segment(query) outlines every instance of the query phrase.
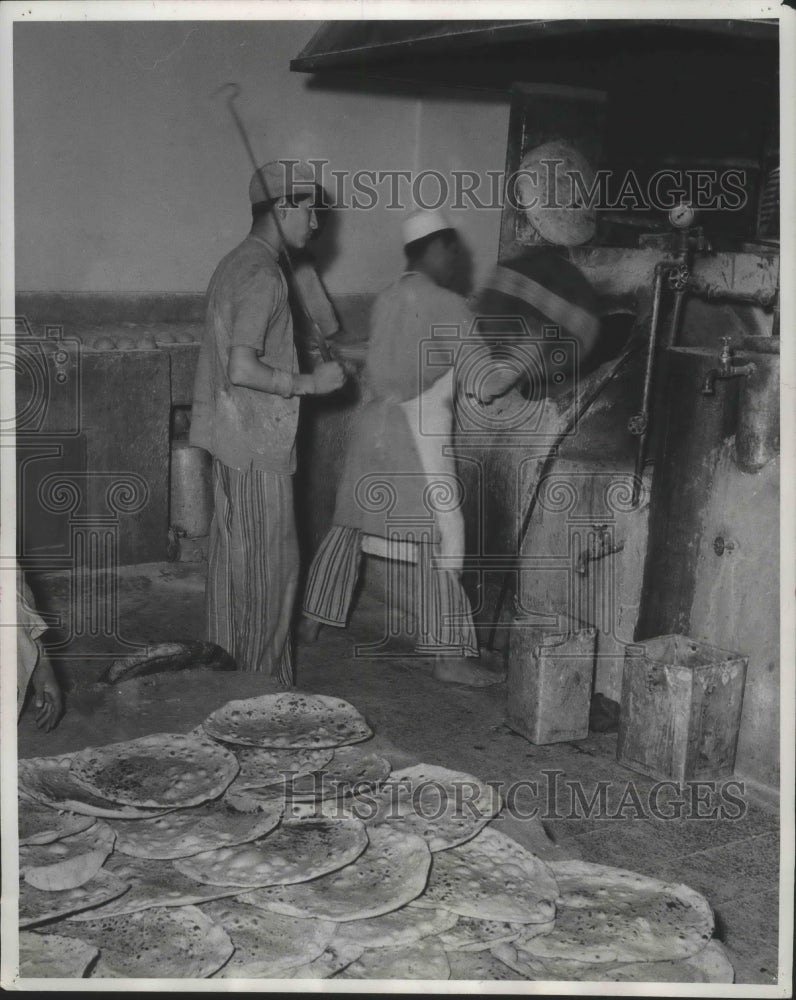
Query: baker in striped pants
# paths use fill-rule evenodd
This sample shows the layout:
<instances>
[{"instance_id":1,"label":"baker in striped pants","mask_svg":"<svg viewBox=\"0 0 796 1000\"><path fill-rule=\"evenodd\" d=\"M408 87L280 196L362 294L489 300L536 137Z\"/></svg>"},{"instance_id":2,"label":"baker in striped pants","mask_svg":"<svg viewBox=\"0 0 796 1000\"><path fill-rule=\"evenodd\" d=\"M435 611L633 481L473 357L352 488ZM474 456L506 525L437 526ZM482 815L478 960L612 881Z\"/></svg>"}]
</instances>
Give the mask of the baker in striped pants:
<instances>
[{"instance_id":1,"label":"baker in striped pants","mask_svg":"<svg viewBox=\"0 0 796 1000\"><path fill-rule=\"evenodd\" d=\"M381 292L374 305L365 380L375 398L357 414L347 450L332 526L321 543L309 571L302 612L308 621L340 627L346 626L364 551L392 560L388 601L411 606L418 626L417 652L435 655L436 679L482 687L502 678L481 662L469 602L460 580L464 556L464 526L452 444L454 400L465 394L484 406L483 420L489 420L489 404L520 381L536 399L569 384L594 348L599 331L596 296L583 274L556 248L540 248L495 269L480 294L474 315L463 300L448 289L457 246L456 235L440 212L417 212L405 221L404 239L408 268L395 284ZM566 338L549 336L551 326ZM304 625L304 635L312 635L312 625Z\"/></svg>"},{"instance_id":2,"label":"baker in striped pants","mask_svg":"<svg viewBox=\"0 0 796 1000\"><path fill-rule=\"evenodd\" d=\"M247 237L218 264L207 292L205 331L195 379L190 443L206 449L213 457L214 514L211 528L206 603L208 639L228 651L241 670L266 672L282 687L291 687L294 680L291 641L291 622L299 572L299 556L293 505L293 474L297 465L295 443L300 395L331 393L343 384L344 374L337 362L320 363L310 375L299 372L286 280L279 264L279 253L304 247L317 225L314 209L316 189L310 165L285 160L264 165L251 179L252 227Z\"/></svg>"},{"instance_id":3,"label":"baker in striped pants","mask_svg":"<svg viewBox=\"0 0 796 1000\"><path fill-rule=\"evenodd\" d=\"M458 234L440 211L417 211L405 219L403 235L408 267L398 280L377 296L371 320L365 380L374 398L356 415L344 462L332 526L319 547L309 571L302 614L310 621L344 628L347 622L363 551L391 560L387 611L394 615L399 604L410 605L417 625L416 653L435 657L434 675L440 680L483 686L501 681L502 673L486 666L480 657L471 608L460 579L464 557L464 527L461 486L450 450L456 382L456 359L474 321L464 299L448 288L455 275L459 245ZM518 374L490 364L488 376L479 380L478 396L483 403L508 390ZM311 637L311 624L301 630Z\"/></svg>"}]
</instances>

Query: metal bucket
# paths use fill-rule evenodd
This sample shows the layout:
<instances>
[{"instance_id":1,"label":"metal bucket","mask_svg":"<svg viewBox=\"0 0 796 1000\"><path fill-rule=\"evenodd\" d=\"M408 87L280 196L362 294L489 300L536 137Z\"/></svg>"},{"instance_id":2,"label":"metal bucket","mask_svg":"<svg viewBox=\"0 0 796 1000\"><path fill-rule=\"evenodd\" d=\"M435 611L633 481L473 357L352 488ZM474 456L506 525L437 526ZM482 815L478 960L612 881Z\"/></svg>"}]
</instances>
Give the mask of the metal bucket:
<instances>
[{"instance_id":1,"label":"metal bucket","mask_svg":"<svg viewBox=\"0 0 796 1000\"><path fill-rule=\"evenodd\" d=\"M554 632L519 618L514 619L510 636L506 724L535 744L543 744L587 738L589 730L589 715L592 693L597 633L595 629L575 620L564 618L564 627Z\"/></svg>"},{"instance_id":2,"label":"metal bucket","mask_svg":"<svg viewBox=\"0 0 796 1000\"><path fill-rule=\"evenodd\" d=\"M723 650L678 634L649 638L626 647L617 755L619 763L659 780L686 781L729 777L733 774L740 723L748 658L739 653Z\"/></svg>"},{"instance_id":3,"label":"metal bucket","mask_svg":"<svg viewBox=\"0 0 796 1000\"><path fill-rule=\"evenodd\" d=\"M178 532L192 538L206 536L209 532L213 509L211 474L212 459L204 449L193 447L183 440L174 440L171 446L170 524Z\"/></svg>"}]
</instances>

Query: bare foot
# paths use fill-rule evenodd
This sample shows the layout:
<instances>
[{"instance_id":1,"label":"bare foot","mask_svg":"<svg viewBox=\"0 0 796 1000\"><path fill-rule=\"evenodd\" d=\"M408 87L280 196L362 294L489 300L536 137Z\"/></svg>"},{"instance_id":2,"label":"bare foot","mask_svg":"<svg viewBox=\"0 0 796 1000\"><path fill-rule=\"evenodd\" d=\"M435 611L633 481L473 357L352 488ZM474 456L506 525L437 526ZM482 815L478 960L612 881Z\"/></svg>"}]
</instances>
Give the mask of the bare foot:
<instances>
[{"instance_id":1,"label":"bare foot","mask_svg":"<svg viewBox=\"0 0 796 1000\"><path fill-rule=\"evenodd\" d=\"M503 682L505 678L505 671L492 670L482 665L477 657L436 657L433 673L433 677L440 681L448 683L456 683L474 687L484 687Z\"/></svg>"}]
</instances>

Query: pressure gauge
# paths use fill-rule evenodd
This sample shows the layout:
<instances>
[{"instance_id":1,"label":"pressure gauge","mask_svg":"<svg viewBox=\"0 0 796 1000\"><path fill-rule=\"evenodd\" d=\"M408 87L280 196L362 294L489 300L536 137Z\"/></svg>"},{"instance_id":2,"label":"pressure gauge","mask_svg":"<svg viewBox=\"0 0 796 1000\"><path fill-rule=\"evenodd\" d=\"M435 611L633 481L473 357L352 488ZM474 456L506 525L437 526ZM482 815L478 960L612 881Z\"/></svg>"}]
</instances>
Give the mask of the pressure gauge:
<instances>
[{"instance_id":1,"label":"pressure gauge","mask_svg":"<svg viewBox=\"0 0 796 1000\"><path fill-rule=\"evenodd\" d=\"M670 224L679 229L685 229L691 227L695 221L696 215L695 211L689 202L681 202L670 210L668 216Z\"/></svg>"}]
</instances>

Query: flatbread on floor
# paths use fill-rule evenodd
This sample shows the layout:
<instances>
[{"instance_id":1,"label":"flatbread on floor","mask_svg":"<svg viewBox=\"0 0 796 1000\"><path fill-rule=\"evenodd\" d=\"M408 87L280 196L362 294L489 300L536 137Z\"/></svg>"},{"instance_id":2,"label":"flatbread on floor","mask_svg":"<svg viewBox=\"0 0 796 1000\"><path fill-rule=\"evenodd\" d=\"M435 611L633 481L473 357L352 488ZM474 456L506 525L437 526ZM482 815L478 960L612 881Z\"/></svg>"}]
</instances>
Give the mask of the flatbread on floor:
<instances>
[{"instance_id":1,"label":"flatbread on floor","mask_svg":"<svg viewBox=\"0 0 796 1000\"><path fill-rule=\"evenodd\" d=\"M19 796L18 809L18 822L19 844L23 846L34 846L48 844L63 838L71 836L89 828L96 821L95 817L59 810L24 796Z\"/></svg>"},{"instance_id":2,"label":"flatbread on floor","mask_svg":"<svg viewBox=\"0 0 796 1000\"><path fill-rule=\"evenodd\" d=\"M420 908L410 903L400 909L373 918L350 921L340 925L335 941L347 941L360 944L363 948L400 947L411 945L428 936L439 935L453 927L460 918L449 910Z\"/></svg>"},{"instance_id":3,"label":"flatbread on floor","mask_svg":"<svg viewBox=\"0 0 796 1000\"><path fill-rule=\"evenodd\" d=\"M319 957L332 939L337 926L334 922L291 917L263 910L237 900L227 899L205 904L200 909L227 932L235 948L234 955L216 976L223 978L279 978L289 970L308 963Z\"/></svg>"},{"instance_id":4,"label":"flatbread on floor","mask_svg":"<svg viewBox=\"0 0 796 1000\"><path fill-rule=\"evenodd\" d=\"M510 944L501 944L494 947L493 954L516 971L523 978L540 981L611 982L734 983L734 970L722 945L714 939L709 942L703 950L687 958L672 961L633 963L585 963L571 959L549 958L536 958Z\"/></svg>"},{"instance_id":5,"label":"flatbread on floor","mask_svg":"<svg viewBox=\"0 0 796 1000\"><path fill-rule=\"evenodd\" d=\"M106 822L96 822L84 831L45 845L21 846L19 852L20 873L26 882L35 888L47 891L58 891L77 888L95 876L113 849L116 834Z\"/></svg>"},{"instance_id":6,"label":"flatbread on floor","mask_svg":"<svg viewBox=\"0 0 796 1000\"><path fill-rule=\"evenodd\" d=\"M322 954L307 964L284 972L282 978L307 979L325 979L330 978L347 967L363 953L364 948L354 942L340 940L335 936L325 949Z\"/></svg>"},{"instance_id":7,"label":"flatbread on floor","mask_svg":"<svg viewBox=\"0 0 796 1000\"><path fill-rule=\"evenodd\" d=\"M588 963L605 963L651 961L669 961L694 955L705 947L712 937L714 926L713 912L703 896L687 886L668 883L633 872L582 861L559 861L547 863L559 886L555 927L549 934L515 942L517 949L537 958L563 958Z\"/></svg>"},{"instance_id":8,"label":"flatbread on floor","mask_svg":"<svg viewBox=\"0 0 796 1000\"><path fill-rule=\"evenodd\" d=\"M525 981L527 977L519 973L499 959L489 951L470 952L460 950L452 951L445 949L450 967L450 979L464 981L470 980L489 981L520 980Z\"/></svg>"},{"instance_id":9,"label":"flatbread on floor","mask_svg":"<svg viewBox=\"0 0 796 1000\"><path fill-rule=\"evenodd\" d=\"M193 905L239 893L239 886L211 886L199 883L179 872L171 861L141 859L114 853L107 859L104 870L120 879L130 886L129 890L124 896L110 901L99 910L76 914L72 919L77 922L103 917L124 915L149 909Z\"/></svg>"},{"instance_id":10,"label":"flatbread on floor","mask_svg":"<svg viewBox=\"0 0 796 1000\"><path fill-rule=\"evenodd\" d=\"M66 922L58 927L59 933L76 937L96 946L100 952L100 957L91 972L91 978L206 978L219 969L230 959L234 949L227 932L194 905L175 908L160 908L77 923Z\"/></svg>"},{"instance_id":11,"label":"flatbread on floor","mask_svg":"<svg viewBox=\"0 0 796 1000\"><path fill-rule=\"evenodd\" d=\"M713 938L703 950L687 958L668 962L639 963L611 966L609 973L611 982L633 982L712 983L733 984L735 979L735 972L722 944Z\"/></svg>"},{"instance_id":12,"label":"flatbread on floor","mask_svg":"<svg viewBox=\"0 0 796 1000\"><path fill-rule=\"evenodd\" d=\"M287 816L302 814L301 806L341 799L348 801L349 796L368 794L386 780L390 774L391 766L387 759L373 752L358 746L346 746L329 751L329 759L323 766L292 778L288 775L282 782L259 785L236 778L227 790L226 797L235 811L252 811L256 802L268 803L283 802ZM324 810L325 814L333 816L355 815L356 809L347 807ZM312 809L305 814L312 815Z\"/></svg>"},{"instance_id":13,"label":"flatbread on floor","mask_svg":"<svg viewBox=\"0 0 796 1000\"><path fill-rule=\"evenodd\" d=\"M284 788L279 785L271 785L260 787L239 788L234 781L224 793L223 800L224 807L234 813L249 814L263 812L270 813L275 809L280 811L284 814L290 815L293 810L288 810L286 800Z\"/></svg>"},{"instance_id":14,"label":"flatbread on floor","mask_svg":"<svg viewBox=\"0 0 796 1000\"><path fill-rule=\"evenodd\" d=\"M391 769L390 762L383 757L359 746L346 746L335 749L329 761L320 768L295 778L284 788L288 802L315 801L327 798L343 796L376 788L389 777Z\"/></svg>"},{"instance_id":15,"label":"flatbread on floor","mask_svg":"<svg viewBox=\"0 0 796 1000\"><path fill-rule=\"evenodd\" d=\"M20 793L53 809L66 810L82 815L107 818L146 818L161 815L166 810L136 807L122 804L91 791L76 781L70 770L74 754L66 754L57 756L20 759L18 763L18 784Z\"/></svg>"},{"instance_id":16,"label":"flatbread on floor","mask_svg":"<svg viewBox=\"0 0 796 1000\"><path fill-rule=\"evenodd\" d=\"M211 714L203 723L205 731L215 739L228 743L271 748L320 748L340 746L359 742L372 737L372 730L358 711L346 701L328 696L290 692L229 702Z\"/></svg>"},{"instance_id":17,"label":"flatbread on floor","mask_svg":"<svg viewBox=\"0 0 796 1000\"><path fill-rule=\"evenodd\" d=\"M21 879L19 885L19 928L27 928L101 906L121 896L128 891L130 884L101 869L94 877L84 884L73 889L54 892L36 889Z\"/></svg>"},{"instance_id":18,"label":"flatbread on floor","mask_svg":"<svg viewBox=\"0 0 796 1000\"><path fill-rule=\"evenodd\" d=\"M470 774L428 764L419 765L393 772L379 791L366 798L367 814L359 817L371 824L386 822L398 828L421 835L427 841L432 852L442 851L464 843L478 834L498 813L502 806L499 794L491 787ZM352 810L354 815L358 815L356 803Z\"/></svg>"},{"instance_id":19,"label":"flatbread on floor","mask_svg":"<svg viewBox=\"0 0 796 1000\"><path fill-rule=\"evenodd\" d=\"M426 938L410 946L390 948L366 949L360 957L335 976L335 978L375 980L393 979L404 980L412 979L433 980L446 980L450 978L450 966L446 952L435 938Z\"/></svg>"},{"instance_id":20,"label":"flatbread on floor","mask_svg":"<svg viewBox=\"0 0 796 1000\"><path fill-rule=\"evenodd\" d=\"M469 917L459 916L455 925L440 934L440 940L447 951L478 952L487 951L497 943L514 941L522 935L527 935L530 928L540 933L551 931L554 922L534 924L523 924L492 920L485 920Z\"/></svg>"},{"instance_id":21,"label":"flatbread on floor","mask_svg":"<svg viewBox=\"0 0 796 1000\"><path fill-rule=\"evenodd\" d=\"M74 754L70 767L70 774L76 782L96 794L114 801L140 808L182 808L199 804L220 795L238 774L239 766L233 754L213 740L188 734L162 733L104 746L89 748Z\"/></svg>"},{"instance_id":22,"label":"flatbread on floor","mask_svg":"<svg viewBox=\"0 0 796 1000\"><path fill-rule=\"evenodd\" d=\"M329 819L321 817L316 819L286 820L269 834L253 842L234 847L228 847L175 860L174 867L186 876L199 882L215 885L236 885L242 888L283 885L303 882L323 876L351 863L365 851L368 845L368 837L363 824L354 818Z\"/></svg>"},{"instance_id":23,"label":"flatbread on floor","mask_svg":"<svg viewBox=\"0 0 796 1000\"><path fill-rule=\"evenodd\" d=\"M303 748L293 749L283 749L230 745L240 765L240 770L233 783L237 789L258 788L274 785L281 786L297 777L323 768L332 758L334 748L310 749Z\"/></svg>"},{"instance_id":24,"label":"flatbread on floor","mask_svg":"<svg viewBox=\"0 0 796 1000\"><path fill-rule=\"evenodd\" d=\"M549 867L515 841L488 826L473 839L455 848L435 853L427 888L417 903L421 906L440 906L464 916L480 919L532 924L547 923L555 918L558 886Z\"/></svg>"},{"instance_id":25,"label":"flatbread on floor","mask_svg":"<svg viewBox=\"0 0 796 1000\"><path fill-rule=\"evenodd\" d=\"M221 800L174 812L148 820L116 820L111 824L117 835L115 848L118 852L134 857L166 860L186 857L206 851L250 842L269 833L281 821L283 805L279 799L252 815L246 815L228 808Z\"/></svg>"},{"instance_id":26,"label":"flatbread on floor","mask_svg":"<svg viewBox=\"0 0 796 1000\"><path fill-rule=\"evenodd\" d=\"M82 978L100 952L96 947L83 941L60 935L30 931L22 931L19 935L19 977L24 978Z\"/></svg>"},{"instance_id":27,"label":"flatbread on floor","mask_svg":"<svg viewBox=\"0 0 796 1000\"><path fill-rule=\"evenodd\" d=\"M425 887L431 862L431 855L426 843L421 837L395 830L385 825L368 830L368 847L355 861L328 875L298 884L263 888L238 897L243 901L289 915L326 919L340 922L378 916L397 909L418 897Z\"/></svg>"}]
</instances>

